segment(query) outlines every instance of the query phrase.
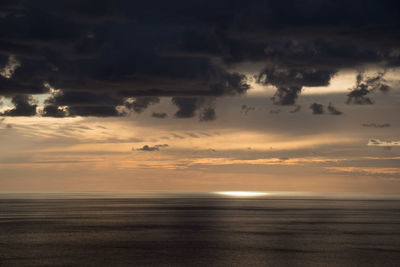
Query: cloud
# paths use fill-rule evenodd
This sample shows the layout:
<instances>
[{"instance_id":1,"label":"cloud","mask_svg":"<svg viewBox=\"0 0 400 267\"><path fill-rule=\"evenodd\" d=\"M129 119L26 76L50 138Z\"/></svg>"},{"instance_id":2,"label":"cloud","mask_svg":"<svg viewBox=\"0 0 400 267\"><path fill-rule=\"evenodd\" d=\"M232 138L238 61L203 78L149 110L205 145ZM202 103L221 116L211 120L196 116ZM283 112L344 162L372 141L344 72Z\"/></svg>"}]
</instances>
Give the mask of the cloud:
<instances>
[{"instance_id":1,"label":"cloud","mask_svg":"<svg viewBox=\"0 0 400 267\"><path fill-rule=\"evenodd\" d=\"M294 86L292 87L278 87L276 92L274 95L271 99L275 105L284 105L282 106L289 105L294 105L301 91L301 87Z\"/></svg>"},{"instance_id":2,"label":"cloud","mask_svg":"<svg viewBox=\"0 0 400 267\"><path fill-rule=\"evenodd\" d=\"M0 115L5 116L32 116L36 115L36 109L37 105L33 103L33 101L32 97L25 95L16 95L11 100L15 107L9 110L7 110L0 114Z\"/></svg>"},{"instance_id":3,"label":"cloud","mask_svg":"<svg viewBox=\"0 0 400 267\"><path fill-rule=\"evenodd\" d=\"M183 97L176 97L172 98L172 103L178 107L178 109L174 115L178 118L190 118L195 116L196 110L202 106L204 102L203 98Z\"/></svg>"},{"instance_id":4,"label":"cloud","mask_svg":"<svg viewBox=\"0 0 400 267\"><path fill-rule=\"evenodd\" d=\"M312 109L314 115L318 115L325 114L324 104L314 103L310 105L310 109ZM329 115L342 115L343 113L336 108L330 103L328 104L327 110Z\"/></svg>"},{"instance_id":5,"label":"cloud","mask_svg":"<svg viewBox=\"0 0 400 267\"><path fill-rule=\"evenodd\" d=\"M329 104L327 108L330 115L342 115L343 113L336 108L330 103Z\"/></svg>"},{"instance_id":6,"label":"cloud","mask_svg":"<svg viewBox=\"0 0 400 267\"><path fill-rule=\"evenodd\" d=\"M312 109L313 113L313 114L317 115L324 114L323 104L322 106L322 104L314 103L310 105L310 109Z\"/></svg>"},{"instance_id":7,"label":"cloud","mask_svg":"<svg viewBox=\"0 0 400 267\"><path fill-rule=\"evenodd\" d=\"M184 139L186 138L180 135L174 134L172 134L173 137L177 139Z\"/></svg>"},{"instance_id":8,"label":"cloud","mask_svg":"<svg viewBox=\"0 0 400 267\"><path fill-rule=\"evenodd\" d=\"M117 110L116 108L112 106L105 105L103 106L70 106L68 109L70 116L84 116L109 117L119 116L121 115Z\"/></svg>"},{"instance_id":9,"label":"cloud","mask_svg":"<svg viewBox=\"0 0 400 267\"><path fill-rule=\"evenodd\" d=\"M250 111L254 111L255 109L255 107L248 106L244 104L241 107L240 113L243 115L247 116Z\"/></svg>"},{"instance_id":10,"label":"cloud","mask_svg":"<svg viewBox=\"0 0 400 267\"><path fill-rule=\"evenodd\" d=\"M67 110L55 105L48 105L44 107L42 114L42 116L47 117L55 117L62 118L67 116Z\"/></svg>"},{"instance_id":11,"label":"cloud","mask_svg":"<svg viewBox=\"0 0 400 267\"><path fill-rule=\"evenodd\" d=\"M301 106L299 105L298 105L295 107L296 108L288 112L291 113L296 113L300 111L301 110Z\"/></svg>"},{"instance_id":12,"label":"cloud","mask_svg":"<svg viewBox=\"0 0 400 267\"><path fill-rule=\"evenodd\" d=\"M343 69L362 69L369 64L387 69L400 66L399 46L398 5L392 1L369 1L367 6L360 0L351 1L351 3L306 1L300 5L289 1L255 1L230 3L208 0L189 3L179 0L137 4L127 0L105 1L50 0L22 1L3 2L0 7L5 15L0 18L0 61L1 65L0 86L0 95L11 98L17 95L27 95L49 93L46 83L63 91L63 95L52 97L47 104L69 109L67 116L120 116L121 112L115 112L116 107L124 105L126 99L138 99L142 97L166 97L191 99L245 94L250 87L246 77L244 63L258 63L252 65L263 66L254 71L259 84L276 86L277 90L272 100L275 105L294 105L304 86L326 86L337 72ZM348 104L372 104L369 93L375 90L387 92L390 88L381 78L364 80L363 84L371 84L365 88L359 83L348 96ZM179 109L176 118L193 118L200 107L197 101L181 100L173 102ZM139 101L130 103L127 108L140 113L150 105ZM61 116L58 112L49 111L47 116Z\"/></svg>"},{"instance_id":13,"label":"cloud","mask_svg":"<svg viewBox=\"0 0 400 267\"><path fill-rule=\"evenodd\" d=\"M145 145L143 147L135 149L138 151L148 151L150 152L155 151L159 151L161 147L162 148L168 147L168 145L166 144L162 144L153 146ZM132 150L135 150L133 147Z\"/></svg>"},{"instance_id":14,"label":"cloud","mask_svg":"<svg viewBox=\"0 0 400 267\"><path fill-rule=\"evenodd\" d=\"M16 60L15 56L11 54L12 55L9 55L7 64L2 68L0 68L0 76L2 76L5 78L10 79L17 68L21 65L19 61L17 60Z\"/></svg>"},{"instance_id":15,"label":"cloud","mask_svg":"<svg viewBox=\"0 0 400 267\"><path fill-rule=\"evenodd\" d=\"M164 118L168 117L167 113L163 112L153 112L152 115L152 117L160 119L164 119Z\"/></svg>"},{"instance_id":16,"label":"cloud","mask_svg":"<svg viewBox=\"0 0 400 267\"><path fill-rule=\"evenodd\" d=\"M270 112L268 113L273 114L278 114L282 111L279 109L273 109L275 110L270 110Z\"/></svg>"},{"instance_id":17,"label":"cloud","mask_svg":"<svg viewBox=\"0 0 400 267\"><path fill-rule=\"evenodd\" d=\"M144 111L149 105L152 105L160 102L160 99L157 97L152 96L154 97L140 97L133 99L127 99L129 100L125 101L124 106L130 110L132 110L136 112L136 113L140 113Z\"/></svg>"},{"instance_id":18,"label":"cloud","mask_svg":"<svg viewBox=\"0 0 400 267\"><path fill-rule=\"evenodd\" d=\"M400 169L398 168L386 168L366 167L325 167L328 171L337 173L341 173L357 175L363 174L364 175L371 175L375 176L376 175L387 176L391 176L398 177L399 174L400 176Z\"/></svg>"},{"instance_id":19,"label":"cloud","mask_svg":"<svg viewBox=\"0 0 400 267\"><path fill-rule=\"evenodd\" d=\"M366 145L371 146L378 146L389 147L400 146L400 141L382 141L379 139L369 139L368 144Z\"/></svg>"},{"instance_id":20,"label":"cloud","mask_svg":"<svg viewBox=\"0 0 400 267\"><path fill-rule=\"evenodd\" d=\"M200 115L200 121L212 121L216 119L216 114L214 108L208 107L204 109Z\"/></svg>"},{"instance_id":21,"label":"cloud","mask_svg":"<svg viewBox=\"0 0 400 267\"><path fill-rule=\"evenodd\" d=\"M362 124L363 127L367 127L380 128L386 128L392 126L388 123L381 124L371 123L366 123Z\"/></svg>"},{"instance_id":22,"label":"cloud","mask_svg":"<svg viewBox=\"0 0 400 267\"><path fill-rule=\"evenodd\" d=\"M370 93L378 90L384 93L388 92L390 88L385 82L384 78L385 72L379 72L375 75L371 77L367 76L362 72L357 75L356 85L348 95L347 104L369 105L374 104L372 100L369 96Z\"/></svg>"},{"instance_id":23,"label":"cloud","mask_svg":"<svg viewBox=\"0 0 400 267\"><path fill-rule=\"evenodd\" d=\"M201 138L199 136L193 133L186 133L186 135L190 136L188 137L197 138Z\"/></svg>"}]
</instances>

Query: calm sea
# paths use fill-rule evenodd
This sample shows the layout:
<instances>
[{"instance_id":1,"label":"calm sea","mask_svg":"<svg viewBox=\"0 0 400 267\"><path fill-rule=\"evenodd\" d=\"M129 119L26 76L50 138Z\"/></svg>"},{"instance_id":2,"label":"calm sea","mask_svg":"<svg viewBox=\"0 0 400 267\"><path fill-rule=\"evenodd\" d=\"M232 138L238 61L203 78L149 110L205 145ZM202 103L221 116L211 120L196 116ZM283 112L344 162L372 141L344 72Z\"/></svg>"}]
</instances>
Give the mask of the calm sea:
<instances>
[{"instance_id":1,"label":"calm sea","mask_svg":"<svg viewBox=\"0 0 400 267\"><path fill-rule=\"evenodd\" d=\"M400 198L393 196L374 196L291 194L270 194L252 197L194 193L190 194L159 194L155 193L129 194L88 194L84 193L64 194L21 194L0 194L0 266L381 266L400 266Z\"/></svg>"}]
</instances>

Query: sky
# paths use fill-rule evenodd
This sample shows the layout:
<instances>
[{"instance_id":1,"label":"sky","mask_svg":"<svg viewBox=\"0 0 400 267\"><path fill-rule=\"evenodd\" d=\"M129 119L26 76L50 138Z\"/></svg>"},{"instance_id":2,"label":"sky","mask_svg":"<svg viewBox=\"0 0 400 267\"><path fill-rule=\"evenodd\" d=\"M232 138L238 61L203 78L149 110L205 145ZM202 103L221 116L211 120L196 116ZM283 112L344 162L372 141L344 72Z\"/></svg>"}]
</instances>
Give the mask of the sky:
<instances>
[{"instance_id":1,"label":"sky","mask_svg":"<svg viewBox=\"0 0 400 267\"><path fill-rule=\"evenodd\" d=\"M0 3L0 163L0 191L136 191L151 190L174 191L280 191L400 193L400 4L396 1L286 1L153 1L99 0L93 1L7 0Z\"/></svg>"}]
</instances>

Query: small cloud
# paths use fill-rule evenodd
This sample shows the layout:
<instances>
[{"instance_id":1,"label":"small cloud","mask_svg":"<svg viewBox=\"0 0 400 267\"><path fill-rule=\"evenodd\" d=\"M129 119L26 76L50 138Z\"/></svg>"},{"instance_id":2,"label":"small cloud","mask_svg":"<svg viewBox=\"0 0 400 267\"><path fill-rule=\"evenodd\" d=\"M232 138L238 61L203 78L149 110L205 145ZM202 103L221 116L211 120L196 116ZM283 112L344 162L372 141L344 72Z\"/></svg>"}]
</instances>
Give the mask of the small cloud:
<instances>
[{"instance_id":1,"label":"small cloud","mask_svg":"<svg viewBox=\"0 0 400 267\"><path fill-rule=\"evenodd\" d=\"M322 104L314 103L310 105L310 110L311 108L313 112L314 113L312 114L319 115L324 113L323 106Z\"/></svg>"},{"instance_id":2,"label":"small cloud","mask_svg":"<svg viewBox=\"0 0 400 267\"><path fill-rule=\"evenodd\" d=\"M330 103L329 104L327 108L330 115L342 115L343 113L336 108Z\"/></svg>"},{"instance_id":3,"label":"small cloud","mask_svg":"<svg viewBox=\"0 0 400 267\"><path fill-rule=\"evenodd\" d=\"M370 93L378 90L383 93L387 93L391 88L386 84L386 80L384 79L385 71L382 72L378 72L375 76L368 77L362 72L357 75L356 85L348 95L347 94L348 98L346 102L347 104L370 105L374 103L369 96Z\"/></svg>"},{"instance_id":4,"label":"small cloud","mask_svg":"<svg viewBox=\"0 0 400 267\"><path fill-rule=\"evenodd\" d=\"M286 106L287 105L294 105L301 91L302 87L300 86L292 86L290 87L278 87L276 92L272 98L271 99L273 103L273 104Z\"/></svg>"},{"instance_id":5,"label":"small cloud","mask_svg":"<svg viewBox=\"0 0 400 267\"><path fill-rule=\"evenodd\" d=\"M132 148L132 151L136 150L139 151L159 151L161 147L162 148L168 147L168 144L162 144L153 146L145 145L143 147L139 148L136 149Z\"/></svg>"},{"instance_id":6,"label":"small cloud","mask_svg":"<svg viewBox=\"0 0 400 267\"><path fill-rule=\"evenodd\" d=\"M216 116L215 109L211 107L207 107L209 108L205 108L200 115L200 121L212 121L216 119Z\"/></svg>"},{"instance_id":7,"label":"small cloud","mask_svg":"<svg viewBox=\"0 0 400 267\"><path fill-rule=\"evenodd\" d=\"M10 79L17 68L21 66L20 62L16 59L14 55L10 55L7 63L3 68L0 68L0 76L2 76L7 79Z\"/></svg>"},{"instance_id":8,"label":"small cloud","mask_svg":"<svg viewBox=\"0 0 400 267\"><path fill-rule=\"evenodd\" d=\"M241 106L240 114L241 113L243 115L247 116L250 111L254 111L255 109L255 107L251 107L244 104L244 105Z\"/></svg>"},{"instance_id":9,"label":"small cloud","mask_svg":"<svg viewBox=\"0 0 400 267\"><path fill-rule=\"evenodd\" d=\"M163 119L168 117L167 113L163 112L153 112L152 115L153 118Z\"/></svg>"},{"instance_id":10,"label":"small cloud","mask_svg":"<svg viewBox=\"0 0 400 267\"><path fill-rule=\"evenodd\" d=\"M268 113L273 114L278 114L282 111L279 109L275 109L277 110L270 110L270 112Z\"/></svg>"},{"instance_id":11,"label":"small cloud","mask_svg":"<svg viewBox=\"0 0 400 267\"><path fill-rule=\"evenodd\" d=\"M379 128L386 128L392 126L388 123L381 124L369 123L365 123L361 125L364 127L368 127Z\"/></svg>"},{"instance_id":12,"label":"small cloud","mask_svg":"<svg viewBox=\"0 0 400 267\"><path fill-rule=\"evenodd\" d=\"M323 104L315 103L314 103L310 105L310 109L312 109L314 115L318 115L325 114L325 109ZM330 103L328 104L327 110L329 115L342 115L343 113L336 108Z\"/></svg>"},{"instance_id":13,"label":"small cloud","mask_svg":"<svg viewBox=\"0 0 400 267\"><path fill-rule=\"evenodd\" d=\"M387 147L400 146L400 141L383 141L379 139L369 139L368 143L366 144L369 146L378 146Z\"/></svg>"},{"instance_id":14,"label":"small cloud","mask_svg":"<svg viewBox=\"0 0 400 267\"><path fill-rule=\"evenodd\" d=\"M200 106L204 104L204 100L203 98L191 97L173 97L171 101L172 101L172 103L178 107L178 109L175 114L175 117L180 118L191 118L195 116L196 110L200 108Z\"/></svg>"},{"instance_id":15,"label":"small cloud","mask_svg":"<svg viewBox=\"0 0 400 267\"><path fill-rule=\"evenodd\" d=\"M301 106L299 105L297 105L296 108L288 112L291 113L296 113L300 111L301 110Z\"/></svg>"}]
</instances>

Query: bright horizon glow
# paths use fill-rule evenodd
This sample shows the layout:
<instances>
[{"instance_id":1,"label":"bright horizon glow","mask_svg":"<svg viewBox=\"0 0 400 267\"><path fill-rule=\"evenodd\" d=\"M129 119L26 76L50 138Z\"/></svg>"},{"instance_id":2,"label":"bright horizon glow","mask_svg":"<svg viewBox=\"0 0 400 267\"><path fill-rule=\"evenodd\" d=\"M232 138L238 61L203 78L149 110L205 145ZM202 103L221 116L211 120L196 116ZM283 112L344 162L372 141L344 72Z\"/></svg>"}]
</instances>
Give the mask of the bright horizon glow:
<instances>
[{"instance_id":1,"label":"bright horizon glow","mask_svg":"<svg viewBox=\"0 0 400 267\"><path fill-rule=\"evenodd\" d=\"M222 191L220 192L216 192L216 194L228 196L241 197L251 197L264 196L269 194L270 193L262 192L244 191Z\"/></svg>"}]
</instances>

